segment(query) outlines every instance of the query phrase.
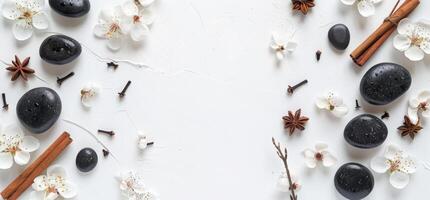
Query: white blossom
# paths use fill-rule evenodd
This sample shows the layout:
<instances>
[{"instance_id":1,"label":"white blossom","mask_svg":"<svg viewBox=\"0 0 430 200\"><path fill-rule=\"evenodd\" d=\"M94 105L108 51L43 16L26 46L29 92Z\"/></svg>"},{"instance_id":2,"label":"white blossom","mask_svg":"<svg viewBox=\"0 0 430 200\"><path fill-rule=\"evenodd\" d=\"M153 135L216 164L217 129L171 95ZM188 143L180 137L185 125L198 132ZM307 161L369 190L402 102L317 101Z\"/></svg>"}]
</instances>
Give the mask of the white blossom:
<instances>
[{"instance_id":1,"label":"white blossom","mask_svg":"<svg viewBox=\"0 0 430 200\"><path fill-rule=\"evenodd\" d=\"M298 180L296 176L294 174L290 174L291 176L292 186L290 186L290 185L287 173L283 171L279 177L277 184L277 188L281 191L284 192L288 192L292 189L296 192L297 192L301 189L301 185Z\"/></svg>"},{"instance_id":2,"label":"white blossom","mask_svg":"<svg viewBox=\"0 0 430 200\"><path fill-rule=\"evenodd\" d=\"M82 88L80 93L81 97L81 103L86 107L90 107L93 105L94 101L99 93L100 93L101 89L100 85L96 83L92 82L88 83Z\"/></svg>"},{"instance_id":3,"label":"white blossom","mask_svg":"<svg viewBox=\"0 0 430 200\"><path fill-rule=\"evenodd\" d=\"M33 182L32 187L35 191L30 194L30 200L53 200L59 197L66 199L74 198L77 194L77 189L75 185L67 179L66 171L63 167L56 165L49 167L47 171L47 175L41 175L35 178Z\"/></svg>"},{"instance_id":4,"label":"white blossom","mask_svg":"<svg viewBox=\"0 0 430 200\"><path fill-rule=\"evenodd\" d=\"M337 94L334 92L329 92L317 98L316 105L319 109L327 110L331 112L334 116L338 117L342 117L346 115L348 112L348 107L343 103L343 99Z\"/></svg>"},{"instance_id":5,"label":"white blossom","mask_svg":"<svg viewBox=\"0 0 430 200\"><path fill-rule=\"evenodd\" d=\"M375 4L379 3L383 0L341 0L342 3L346 5L352 5L356 3L357 3L357 7L359 12L363 17L367 17L371 16L375 14Z\"/></svg>"},{"instance_id":6,"label":"white blossom","mask_svg":"<svg viewBox=\"0 0 430 200\"><path fill-rule=\"evenodd\" d=\"M30 160L30 153L36 151L40 145L38 140L32 136L25 136L21 129L15 124L4 127L0 127L0 169L8 169L12 167L14 162L19 165L26 165Z\"/></svg>"},{"instance_id":7,"label":"white blossom","mask_svg":"<svg viewBox=\"0 0 430 200\"><path fill-rule=\"evenodd\" d=\"M330 167L334 165L337 161L337 159L326 149L328 149L328 145L320 142L315 145L315 150L308 148L303 151L303 154L305 158L305 164L310 168L315 168L320 161L325 167Z\"/></svg>"},{"instance_id":8,"label":"white blossom","mask_svg":"<svg viewBox=\"0 0 430 200\"><path fill-rule=\"evenodd\" d=\"M116 6L113 8L103 9L100 14L98 23L94 29L94 34L98 37L103 38L108 40L108 47L113 50L117 50L121 48L123 41L125 36L129 33L132 22L132 18L131 18L125 14L121 6Z\"/></svg>"},{"instance_id":9,"label":"white blossom","mask_svg":"<svg viewBox=\"0 0 430 200\"><path fill-rule=\"evenodd\" d=\"M371 160L371 168L377 173L390 173L390 179L389 181L392 186L398 189L403 189L408 185L409 181L409 175L416 172L416 164L415 160L408 155L403 151L398 148L397 146L393 145L389 145L383 157L378 156Z\"/></svg>"},{"instance_id":10,"label":"white blossom","mask_svg":"<svg viewBox=\"0 0 430 200\"><path fill-rule=\"evenodd\" d=\"M416 23L412 23L409 19L405 18L406 19L401 20L397 28L398 35L395 36L393 43L395 48L400 51L404 52L405 56L412 61L419 61L423 59L425 54L430 54L430 22L423 20Z\"/></svg>"},{"instance_id":11,"label":"white blossom","mask_svg":"<svg viewBox=\"0 0 430 200\"><path fill-rule=\"evenodd\" d=\"M43 10L45 5L45 0L5 0L2 6L2 13L4 17L14 22L13 26L12 31L16 39L21 41L29 39L33 33L33 27L40 30L47 29L49 25L47 17Z\"/></svg>"},{"instance_id":12,"label":"white blossom","mask_svg":"<svg viewBox=\"0 0 430 200\"><path fill-rule=\"evenodd\" d=\"M147 189L143 181L143 177L138 173L133 171L126 171L128 172L121 173L119 177L120 187L123 196L128 200L158 200L156 193L152 191Z\"/></svg>"},{"instance_id":13,"label":"white blossom","mask_svg":"<svg viewBox=\"0 0 430 200\"><path fill-rule=\"evenodd\" d=\"M126 1L123 5L123 9L126 15L132 19L132 24L130 30L130 36L132 40L138 42L138 41L142 41L149 33L149 25L153 24L154 19L154 15L150 8L147 6L150 6L153 2L153 0L149 1L144 1L128 0L130 1Z\"/></svg>"},{"instance_id":14,"label":"white blossom","mask_svg":"<svg viewBox=\"0 0 430 200\"><path fill-rule=\"evenodd\" d=\"M430 91L424 90L426 91L421 91L418 95L411 97L409 101L408 114L408 116L413 123L417 123L419 120L419 114L421 114L421 116L426 118L430 117Z\"/></svg>"},{"instance_id":15,"label":"white blossom","mask_svg":"<svg viewBox=\"0 0 430 200\"><path fill-rule=\"evenodd\" d=\"M270 46L275 53L278 60L279 61L283 61L284 58L287 52L291 52L295 51L295 50L298 45L296 42L290 39L285 42L282 40L278 33L274 32L273 34L272 32L272 37Z\"/></svg>"}]
</instances>

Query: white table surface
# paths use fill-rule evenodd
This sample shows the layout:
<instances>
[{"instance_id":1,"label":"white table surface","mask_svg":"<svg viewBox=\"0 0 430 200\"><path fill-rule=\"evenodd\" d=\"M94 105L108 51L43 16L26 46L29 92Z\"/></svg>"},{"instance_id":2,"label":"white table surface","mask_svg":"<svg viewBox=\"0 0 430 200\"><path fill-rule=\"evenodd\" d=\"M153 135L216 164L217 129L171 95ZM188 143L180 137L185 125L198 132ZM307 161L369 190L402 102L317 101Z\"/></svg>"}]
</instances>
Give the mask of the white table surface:
<instances>
[{"instance_id":1,"label":"white table surface","mask_svg":"<svg viewBox=\"0 0 430 200\"><path fill-rule=\"evenodd\" d=\"M116 130L117 135L112 139L99 135L100 139L109 146L120 162L120 166L111 158L103 158L100 146L85 132L61 120L47 133L38 136L42 146L31 158L35 158L63 131L69 131L74 139L73 144L55 163L66 167L71 179L80 186L78 199L120 199L120 192L114 175L122 169L136 169L144 175L148 187L154 188L163 200L271 199L275 200L288 199L287 194L279 193L275 186L283 165L275 153L271 143L272 136L288 145L291 169L298 175L303 186L298 199L343 199L334 188L333 177L338 167L344 163L354 161L368 166L371 158L383 152L384 148L367 151L359 151L348 146L343 138L343 129L347 122L358 114L369 112L380 116L386 109L392 116L385 121L389 129L389 136L384 144L397 144L422 160L430 161L428 125L414 141L400 136L396 129L401 123L407 108L408 96L430 85L430 56L417 63L408 62L401 53L394 49L390 38L364 68L355 67L348 54L381 23L394 5L395 0L387 0L378 6L376 15L366 19L362 18L355 7L344 6L339 0L316 1L316 6L306 17L291 11L289 0L258 1L254 0L159 0L153 8L158 16L148 40L143 45L127 45L116 53L106 49L106 41L95 38L92 33L99 11L105 6L120 4L119 0L92 0L92 9L86 18L78 20L64 18L50 11L50 31L61 32L76 39L98 53L110 57L140 61L165 74L122 64L116 71L109 69L85 49L77 61L67 66L54 66L43 63L38 54L38 49L46 34L39 33L25 43L17 43L13 37L10 24L2 18L0 59L10 61L15 53L22 57L31 56L31 65L61 96L63 104L62 119L71 119L95 132L99 128ZM413 83L407 94L388 106L354 111L355 99L360 97L358 88L361 77L371 66L384 61L395 62L404 65L412 73ZM422 168L412 178L408 187L401 191L393 189L389 184L387 175L375 175L375 190L366 199L393 199L397 200L426 199L430 172ZM10 75L4 71L0 74L0 91L6 93L11 107L8 112L0 111L0 120L5 123L16 122L15 106L20 97L29 89L47 85L34 77L25 85L22 81L10 82ZM301 152L305 147L312 147L318 141L325 141L339 160L336 166L329 169L307 170ZM314 101L318 94L329 89L339 91L352 111L345 117L338 120L315 108ZM294 37L299 43L298 50L288 56L282 66L277 66L269 45L272 31L291 33L296 29ZM348 49L343 52L335 51L328 43L327 30L336 23L345 23L350 29L352 36ZM303 132L290 137L283 129L281 117L291 110L299 109L311 119ZM100 160L96 169L90 174L79 173L75 166L76 153L83 147L92 147L98 151ZM90 110L83 109L78 98L81 86L90 81L99 82L104 88L97 104ZM125 113L131 116L139 128L148 130L156 145L140 154L136 146L136 129ZM16 166L12 170L0 172L0 189L4 187L24 169ZM423 0L420 7L410 16L414 21L428 16L430 1ZM286 96L287 85L296 83L308 78L309 84L301 88L292 96ZM55 83L56 76L62 76L73 70L77 74L58 88ZM133 81L125 99L119 102L116 93L121 90L128 79ZM315 62L315 52L318 48L323 52L321 62Z\"/></svg>"}]
</instances>

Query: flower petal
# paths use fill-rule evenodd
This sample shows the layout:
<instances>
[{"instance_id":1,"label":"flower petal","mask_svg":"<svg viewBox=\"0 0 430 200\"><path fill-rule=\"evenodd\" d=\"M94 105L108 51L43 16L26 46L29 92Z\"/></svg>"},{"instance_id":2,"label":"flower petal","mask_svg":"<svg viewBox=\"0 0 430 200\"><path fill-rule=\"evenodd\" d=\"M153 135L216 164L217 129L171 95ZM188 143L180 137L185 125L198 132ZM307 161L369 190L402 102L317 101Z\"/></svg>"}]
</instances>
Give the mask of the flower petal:
<instances>
[{"instance_id":1,"label":"flower petal","mask_svg":"<svg viewBox=\"0 0 430 200\"><path fill-rule=\"evenodd\" d=\"M391 144L391 145L388 146L385 152L384 156L385 158L390 160L394 160L399 153L401 153L401 150L396 146Z\"/></svg>"},{"instance_id":2,"label":"flower petal","mask_svg":"<svg viewBox=\"0 0 430 200\"><path fill-rule=\"evenodd\" d=\"M306 157L305 159L305 163L307 167L311 168L315 168L317 164L317 160L314 158L310 158Z\"/></svg>"},{"instance_id":3,"label":"flower petal","mask_svg":"<svg viewBox=\"0 0 430 200\"><path fill-rule=\"evenodd\" d=\"M371 16L375 14L375 8L373 4L370 0L360 0L357 5L359 12L363 17L367 17Z\"/></svg>"},{"instance_id":4,"label":"flower petal","mask_svg":"<svg viewBox=\"0 0 430 200\"><path fill-rule=\"evenodd\" d=\"M19 1L18 1L20 5L25 7L31 10L32 11L38 12L42 10L44 8L45 4L45 0L21 0Z\"/></svg>"},{"instance_id":5,"label":"flower petal","mask_svg":"<svg viewBox=\"0 0 430 200\"><path fill-rule=\"evenodd\" d=\"M348 112L348 108L345 106L338 106L337 108L336 106L332 112L333 115L337 117L341 117L345 116Z\"/></svg>"},{"instance_id":6,"label":"flower petal","mask_svg":"<svg viewBox=\"0 0 430 200\"><path fill-rule=\"evenodd\" d=\"M334 165L337 161L336 157L334 157L331 153L327 151L324 151L322 152L323 156L323 165L326 167L330 167Z\"/></svg>"},{"instance_id":7,"label":"flower petal","mask_svg":"<svg viewBox=\"0 0 430 200\"><path fill-rule=\"evenodd\" d=\"M277 51L276 53L276 57L279 61L283 61L285 56L284 55L282 51Z\"/></svg>"},{"instance_id":8,"label":"flower petal","mask_svg":"<svg viewBox=\"0 0 430 200\"><path fill-rule=\"evenodd\" d=\"M68 181L66 181L63 187L59 188L58 189L59 194L64 198L66 199L73 198L76 196L77 196L77 187L72 183Z\"/></svg>"},{"instance_id":9,"label":"flower petal","mask_svg":"<svg viewBox=\"0 0 430 200\"><path fill-rule=\"evenodd\" d=\"M93 31L96 36L102 38L106 38L106 33L108 33L108 30L109 28L107 24L98 24L94 27Z\"/></svg>"},{"instance_id":10,"label":"flower petal","mask_svg":"<svg viewBox=\"0 0 430 200\"><path fill-rule=\"evenodd\" d=\"M48 178L44 175L43 175L36 177L33 182L32 187L34 190L39 191L43 191L47 189L48 187L47 183L46 182L46 178Z\"/></svg>"},{"instance_id":11,"label":"flower petal","mask_svg":"<svg viewBox=\"0 0 430 200\"><path fill-rule=\"evenodd\" d=\"M328 145L327 144L322 142L319 142L315 144L315 150L318 152L320 152L328 148Z\"/></svg>"},{"instance_id":12,"label":"flower petal","mask_svg":"<svg viewBox=\"0 0 430 200\"><path fill-rule=\"evenodd\" d=\"M277 187L280 191L285 192L289 192L289 186L290 188L288 177L284 176L285 175L281 175L278 180L277 185Z\"/></svg>"},{"instance_id":13,"label":"flower petal","mask_svg":"<svg viewBox=\"0 0 430 200\"><path fill-rule=\"evenodd\" d=\"M114 17L114 10L111 8L104 8L106 9L102 9L99 15L99 20L103 21L105 23L112 21L112 20Z\"/></svg>"},{"instance_id":14,"label":"flower petal","mask_svg":"<svg viewBox=\"0 0 430 200\"><path fill-rule=\"evenodd\" d=\"M419 102L421 103L422 102L427 102L430 98L430 91L424 90L425 91L421 91L418 95L418 97L417 97Z\"/></svg>"},{"instance_id":15,"label":"flower petal","mask_svg":"<svg viewBox=\"0 0 430 200\"><path fill-rule=\"evenodd\" d=\"M141 10L140 9L139 14L141 23L148 25L152 24L155 20L155 14L151 11L153 10L145 8Z\"/></svg>"},{"instance_id":16,"label":"flower petal","mask_svg":"<svg viewBox=\"0 0 430 200\"><path fill-rule=\"evenodd\" d=\"M12 31L14 35L17 40L22 41L29 39L32 35L33 33L33 29L32 25L29 24L25 21L27 20L17 20L13 26Z\"/></svg>"},{"instance_id":17,"label":"flower petal","mask_svg":"<svg viewBox=\"0 0 430 200\"><path fill-rule=\"evenodd\" d=\"M409 175L405 173L397 171L395 172L393 172L390 176L390 183L394 188L398 189L402 189L406 187L408 185L409 181Z\"/></svg>"},{"instance_id":18,"label":"flower petal","mask_svg":"<svg viewBox=\"0 0 430 200\"><path fill-rule=\"evenodd\" d=\"M18 147L23 151L28 152L33 152L37 150L40 146L39 140L32 136L25 136L22 143L20 143Z\"/></svg>"},{"instance_id":19,"label":"flower petal","mask_svg":"<svg viewBox=\"0 0 430 200\"><path fill-rule=\"evenodd\" d=\"M51 192L49 193L48 193L44 200L53 200L57 199L59 195L56 193Z\"/></svg>"},{"instance_id":20,"label":"flower petal","mask_svg":"<svg viewBox=\"0 0 430 200\"><path fill-rule=\"evenodd\" d=\"M415 159L411 157L406 157L408 158L404 158L401 163L401 171L405 173L412 174L416 172L417 168L416 164L416 160Z\"/></svg>"},{"instance_id":21,"label":"flower petal","mask_svg":"<svg viewBox=\"0 0 430 200\"><path fill-rule=\"evenodd\" d=\"M389 163L388 163L386 158L382 157L376 157L372 159L370 165L371 169L375 171L377 173L383 173L387 172L387 171L390 167Z\"/></svg>"},{"instance_id":22,"label":"flower petal","mask_svg":"<svg viewBox=\"0 0 430 200\"><path fill-rule=\"evenodd\" d=\"M275 32L272 32L272 44L276 44L276 48L281 45L283 44L280 38L280 37L279 33Z\"/></svg>"},{"instance_id":23,"label":"flower petal","mask_svg":"<svg viewBox=\"0 0 430 200\"><path fill-rule=\"evenodd\" d=\"M411 42L410 38L405 35L396 35L394 38L393 43L394 47L398 50L401 51L405 51L410 48L411 44Z\"/></svg>"},{"instance_id":24,"label":"flower petal","mask_svg":"<svg viewBox=\"0 0 430 200\"><path fill-rule=\"evenodd\" d=\"M119 50L121 48L122 44L122 39L120 38L110 38L108 41L108 47L113 50Z\"/></svg>"},{"instance_id":25,"label":"flower petal","mask_svg":"<svg viewBox=\"0 0 430 200\"><path fill-rule=\"evenodd\" d=\"M412 47L405 51L405 56L412 61L421 61L424 57L424 53L421 48L420 48L416 46L412 46Z\"/></svg>"},{"instance_id":26,"label":"flower petal","mask_svg":"<svg viewBox=\"0 0 430 200\"><path fill-rule=\"evenodd\" d=\"M45 192L43 191L34 191L30 193L30 196L29 200L45 200Z\"/></svg>"},{"instance_id":27,"label":"flower petal","mask_svg":"<svg viewBox=\"0 0 430 200\"><path fill-rule=\"evenodd\" d=\"M298 43L294 41L289 41L286 46L285 48L288 52L292 52L295 51L298 45Z\"/></svg>"},{"instance_id":28,"label":"flower petal","mask_svg":"<svg viewBox=\"0 0 430 200\"><path fill-rule=\"evenodd\" d=\"M43 30L48 28L49 26L48 18L47 17L45 13L41 12L39 12L33 16L33 25L36 29Z\"/></svg>"},{"instance_id":29,"label":"flower petal","mask_svg":"<svg viewBox=\"0 0 430 200\"><path fill-rule=\"evenodd\" d=\"M14 159L17 164L23 166L21 165L26 165L30 160L30 153L23 151L17 151L15 154Z\"/></svg>"},{"instance_id":30,"label":"flower petal","mask_svg":"<svg viewBox=\"0 0 430 200\"><path fill-rule=\"evenodd\" d=\"M337 93L333 92L329 92L328 91L326 99L327 98L328 99L330 104L336 107L338 106L342 106L343 104L343 100Z\"/></svg>"},{"instance_id":31,"label":"flower petal","mask_svg":"<svg viewBox=\"0 0 430 200\"><path fill-rule=\"evenodd\" d=\"M128 15L129 16L137 15L139 11L139 10L134 0L127 0L129 1L125 1L122 5L122 8L124 12L124 14Z\"/></svg>"},{"instance_id":32,"label":"flower petal","mask_svg":"<svg viewBox=\"0 0 430 200\"><path fill-rule=\"evenodd\" d=\"M417 123L418 121L418 109L416 108L410 108L409 106L408 111L408 116L410 119L412 123Z\"/></svg>"},{"instance_id":33,"label":"flower petal","mask_svg":"<svg viewBox=\"0 0 430 200\"><path fill-rule=\"evenodd\" d=\"M313 158L315 157L315 153L317 153L313 150L308 148L304 150L303 153L304 157L307 158Z\"/></svg>"},{"instance_id":34,"label":"flower petal","mask_svg":"<svg viewBox=\"0 0 430 200\"><path fill-rule=\"evenodd\" d=\"M416 108L418 108L419 104L421 103L417 97L413 97L415 98L410 98L409 103L409 107Z\"/></svg>"},{"instance_id":35,"label":"flower petal","mask_svg":"<svg viewBox=\"0 0 430 200\"><path fill-rule=\"evenodd\" d=\"M352 5L357 1L355 0L341 0L342 3L346 5Z\"/></svg>"},{"instance_id":36,"label":"flower petal","mask_svg":"<svg viewBox=\"0 0 430 200\"><path fill-rule=\"evenodd\" d=\"M330 105L328 100L324 97L321 97L321 96L317 98L316 102L316 106L320 109L328 109Z\"/></svg>"},{"instance_id":37,"label":"flower petal","mask_svg":"<svg viewBox=\"0 0 430 200\"><path fill-rule=\"evenodd\" d=\"M67 176L66 171L64 168L58 165L52 165L54 166L50 166L47 170L47 175L50 176L58 176L63 177L63 178Z\"/></svg>"},{"instance_id":38,"label":"flower petal","mask_svg":"<svg viewBox=\"0 0 430 200\"><path fill-rule=\"evenodd\" d=\"M142 6L146 7L152 5L153 4L155 0L139 0L139 2Z\"/></svg>"},{"instance_id":39,"label":"flower petal","mask_svg":"<svg viewBox=\"0 0 430 200\"><path fill-rule=\"evenodd\" d=\"M149 29L146 25L142 23L139 23L134 25L130 32L130 36L134 42L135 40L136 42L141 41L148 35L149 35Z\"/></svg>"},{"instance_id":40,"label":"flower petal","mask_svg":"<svg viewBox=\"0 0 430 200\"><path fill-rule=\"evenodd\" d=\"M421 43L420 47L426 54L430 54L430 38L427 38L427 40L425 40Z\"/></svg>"},{"instance_id":41,"label":"flower petal","mask_svg":"<svg viewBox=\"0 0 430 200\"><path fill-rule=\"evenodd\" d=\"M413 30L415 26L408 18L405 18L401 20L398 25L397 28L398 33L402 35L406 35L412 31L413 31Z\"/></svg>"},{"instance_id":42,"label":"flower petal","mask_svg":"<svg viewBox=\"0 0 430 200\"><path fill-rule=\"evenodd\" d=\"M3 3L2 8L1 6L3 16L8 19L11 20L16 20L21 14L21 13L15 2L11 0L5 0Z\"/></svg>"},{"instance_id":43,"label":"flower petal","mask_svg":"<svg viewBox=\"0 0 430 200\"><path fill-rule=\"evenodd\" d=\"M0 153L0 169L8 169L12 167L13 163L13 158L11 154L9 153Z\"/></svg>"}]
</instances>

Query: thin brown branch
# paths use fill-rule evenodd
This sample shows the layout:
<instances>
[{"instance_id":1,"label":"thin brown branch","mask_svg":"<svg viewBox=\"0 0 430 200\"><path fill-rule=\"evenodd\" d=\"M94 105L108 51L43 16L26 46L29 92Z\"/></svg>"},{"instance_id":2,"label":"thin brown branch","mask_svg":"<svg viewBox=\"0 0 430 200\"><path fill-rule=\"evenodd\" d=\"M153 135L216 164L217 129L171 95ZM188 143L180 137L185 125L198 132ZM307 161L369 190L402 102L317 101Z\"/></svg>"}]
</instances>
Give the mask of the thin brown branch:
<instances>
[{"instance_id":1,"label":"thin brown branch","mask_svg":"<svg viewBox=\"0 0 430 200\"><path fill-rule=\"evenodd\" d=\"M284 153L282 150L280 143L278 142L272 137L272 142L277 152L277 154L282 161L284 165L287 175L290 187L289 189L291 192L290 199L293 200L297 200L297 196L295 193L294 189L292 188L293 184L293 183L288 165L287 159L288 157L288 153L287 148L284 148Z\"/></svg>"}]
</instances>

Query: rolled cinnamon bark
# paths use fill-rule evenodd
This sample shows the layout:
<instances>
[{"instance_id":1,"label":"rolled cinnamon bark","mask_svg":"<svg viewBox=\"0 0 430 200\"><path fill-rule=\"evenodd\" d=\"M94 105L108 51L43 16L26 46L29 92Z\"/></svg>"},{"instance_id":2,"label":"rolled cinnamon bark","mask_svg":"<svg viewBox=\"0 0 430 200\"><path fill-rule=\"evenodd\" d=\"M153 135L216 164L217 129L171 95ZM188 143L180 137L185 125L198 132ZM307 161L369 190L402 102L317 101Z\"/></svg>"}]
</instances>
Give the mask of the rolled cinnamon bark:
<instances>
[{"instance_id":1,"label":"rolled cinnamon bark","mask_svg":"<svg viewBox=\"0 0 430 200\"><path fill-rule=\"evenodd\" d=\"M361 44L353 51L350 55L352 59L357 65L362 66L368 61L379 48L389 37L395 30L397 25L400 21L408 16L419 4L421 0L406 0L401 6L388 17L378 29L374 32Z\"/></svg>"}]
</instances>

